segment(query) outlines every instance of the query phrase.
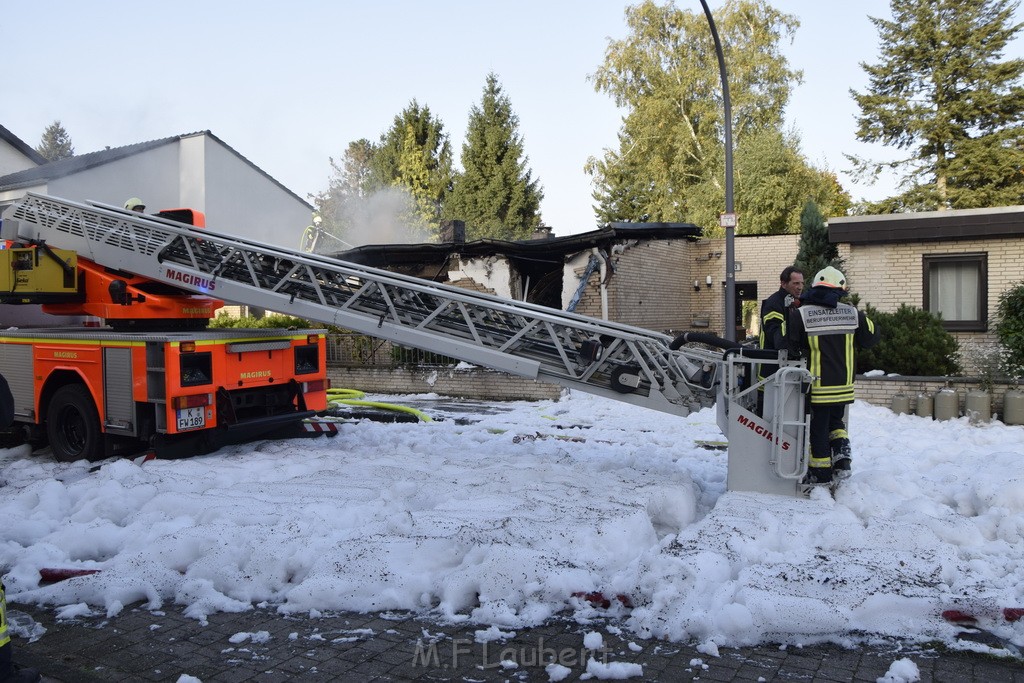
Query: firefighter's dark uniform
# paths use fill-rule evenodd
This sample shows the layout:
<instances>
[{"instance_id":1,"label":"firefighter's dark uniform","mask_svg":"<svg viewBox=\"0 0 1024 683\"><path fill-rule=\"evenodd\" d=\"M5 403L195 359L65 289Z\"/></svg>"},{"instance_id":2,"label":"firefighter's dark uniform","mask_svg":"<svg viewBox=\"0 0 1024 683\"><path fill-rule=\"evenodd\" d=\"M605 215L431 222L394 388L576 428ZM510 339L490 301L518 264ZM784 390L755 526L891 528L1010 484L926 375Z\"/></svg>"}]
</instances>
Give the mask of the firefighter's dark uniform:
<instances>
[{"instance_id":1,"label":"firefighter's dark uniform","mask_svg":"<svg viewBox=\"0 0 1024 683\"><path fill-rule=\"evenodd\" d=\"M786 321L788 312L792 307L800 304L786 289L781 288L762 302L760 312L760 326L759 345L761 349L776 350L786 349ZM779 367L775 364L763 365L758 365L757 380L761 381L775 373ZM757 403L757 414L763 417L764 393L764 385L758 388Z\"/></svg>"},{"instance_id":2,"label":"firefighter's dark uniform","mask_svg":"<svg viewBox=\"0 0 1024 683\"><path fill-rule=\"evenodd\" d=\"M807 359L809 373L815 376L810 393L811 422L810 427L810 480L815 483L831 482L833 472L833 452L837 460L836 469L848 470L850 463L849 439L844 418L845 407L854 401L854 378L856 367L856 349L873 347L881 338L871 319L851 305L838 302L845 293L844 289L818 282L819 274L803 298L801 306L791 312L787 321L787 339L791 352ZM842 280L845 287L845 280L840 272L832 268Z\"/></svg>"}]
</instances>

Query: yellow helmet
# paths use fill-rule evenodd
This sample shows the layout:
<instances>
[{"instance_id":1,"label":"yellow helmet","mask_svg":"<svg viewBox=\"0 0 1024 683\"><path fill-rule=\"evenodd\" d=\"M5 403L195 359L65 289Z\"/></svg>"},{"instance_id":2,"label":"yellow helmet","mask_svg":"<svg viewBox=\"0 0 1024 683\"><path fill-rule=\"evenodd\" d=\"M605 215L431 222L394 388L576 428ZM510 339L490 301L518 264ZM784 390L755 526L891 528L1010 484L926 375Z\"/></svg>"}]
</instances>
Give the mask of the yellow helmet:
<instances>
[{"instance_id":1,"label":"yellow helmet","mask_svg":"<svg viewBox=\"0 0 1024 683\"><path fill-rule=\"evenodd\" d=\"M145 209L145 205L141 199L137 197L133 197L124 202L124 208L131 211L141 211Z\"/></svg>"},{"instance_id":2,"label":"yellow helmet","mask_svg":"<svg viewBox=\"0 0 1024 683\"><path fill-rule=\"evenodd\" d=\"M848 289L845 276L841 271L831 266L829 266L815 273L812 283L812 287L822 286L844 290Z\"/></svg>"}]
</instances>

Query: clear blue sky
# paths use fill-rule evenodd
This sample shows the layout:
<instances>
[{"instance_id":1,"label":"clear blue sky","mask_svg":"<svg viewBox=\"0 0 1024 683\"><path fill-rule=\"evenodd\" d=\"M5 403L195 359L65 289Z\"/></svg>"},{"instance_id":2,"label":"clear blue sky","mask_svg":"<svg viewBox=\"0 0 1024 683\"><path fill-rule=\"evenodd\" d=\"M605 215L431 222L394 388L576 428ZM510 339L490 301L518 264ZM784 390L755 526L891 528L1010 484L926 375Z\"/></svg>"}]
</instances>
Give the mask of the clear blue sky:
<instances>
[{"instance_id":1,"label":"clear blue sky","mask_svg":"<svg viewBox=\"0 0 1024 683\"><path fill-rule=\"evenodd\" d=\"M495 71L518 116L530 167L544 188L543 218L560 236L594 228L590 180L581 170L587 158L615 145L621 114L607 96L595 92L587 79L602 62L608 39L625 37L624 8L631 3L606 0L528 0L501 4L477 0L276 1L178 0L172 3L111 0L16 0L5 4L0 36L9 77L3 87L1 123L34 147L48 123L60 118L79 153L207 129L301 196L327 188L329 157L339 158L350 141L365 137L375 141L412 98L431 108L449 130L457 162L471 106L480 102L486 74ZM855 142L855 107L847 90L864 88L867 79L858 62L877 62L877 35L867 16L889 16L888 0L774 0L774 6L799 18L801 27L786 51L793 67L804 71L805 81L795 92L786 117L802 136L804 152L814 164L835 170L854 198L879 198L891 192L891 184L872 187L853 184L843 153L882 156L887 152ZM703 13L699 0L675 0L678 7ZM1022 56L1024 47L1018 39L1009 56Z\"/></svg>"}]
</instances>

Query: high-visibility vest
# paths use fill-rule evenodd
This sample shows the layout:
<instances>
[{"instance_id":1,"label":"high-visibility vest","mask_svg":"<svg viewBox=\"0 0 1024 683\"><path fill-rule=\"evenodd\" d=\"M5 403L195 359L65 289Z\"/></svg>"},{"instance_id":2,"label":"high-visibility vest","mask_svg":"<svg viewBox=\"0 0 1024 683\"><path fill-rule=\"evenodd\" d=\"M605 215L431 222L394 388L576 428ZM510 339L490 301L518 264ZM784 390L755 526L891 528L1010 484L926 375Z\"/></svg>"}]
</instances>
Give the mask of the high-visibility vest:
<instances>
[{"instance_id":1,"label":"high-visibility vest","mask_svg":"<svg viewBox=\"0 0 1024 683\"><path fill-rule=\"evenodd\" d=\"M10 643L10 639L8 627L5 591L3 584L0 582L0 647L4 647Z\"/></svg>"}]
</instances>

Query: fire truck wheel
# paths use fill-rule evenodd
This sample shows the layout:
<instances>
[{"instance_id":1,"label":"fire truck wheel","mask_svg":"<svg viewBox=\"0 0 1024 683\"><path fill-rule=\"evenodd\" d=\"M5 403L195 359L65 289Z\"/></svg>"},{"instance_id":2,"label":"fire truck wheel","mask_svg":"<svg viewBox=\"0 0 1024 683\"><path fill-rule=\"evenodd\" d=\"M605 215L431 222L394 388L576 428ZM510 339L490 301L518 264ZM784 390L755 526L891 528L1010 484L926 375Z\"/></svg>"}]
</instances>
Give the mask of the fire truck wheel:
<instances>
[{"instance_id":1,"label":"fire truck wheel","mask_svg":"<svg viewBox=\"0 0 1024 683\"><path fill-rule=\"evenodd\" d=\"M73 384L62 387L55 392L48 407L46 432L54 457L60 462L72 462L82 459L94 460L101 456L102 437L98 414L89 391L83 385Z\"/></svg>"}]
</instances>

